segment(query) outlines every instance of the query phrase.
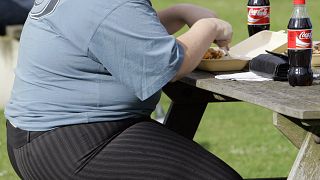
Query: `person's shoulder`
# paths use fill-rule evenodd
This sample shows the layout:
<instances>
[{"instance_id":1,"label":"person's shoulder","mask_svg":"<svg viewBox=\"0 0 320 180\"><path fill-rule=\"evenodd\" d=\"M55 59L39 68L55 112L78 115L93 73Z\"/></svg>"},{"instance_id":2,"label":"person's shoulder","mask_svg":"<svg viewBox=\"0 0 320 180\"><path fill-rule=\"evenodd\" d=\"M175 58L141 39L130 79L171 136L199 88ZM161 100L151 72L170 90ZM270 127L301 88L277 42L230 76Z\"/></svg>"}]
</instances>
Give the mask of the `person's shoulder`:
<instances>
[{"instance_id":1,"label":"person's shoulder","mask_svg":"<svg viewBox=\"0 0 320 180\"><path fill-rule=\"evenodd\" d=\"M137 3L148 4L146 5L152 6L152 4L150 0L127 0L128 2Z\"/></svg>"},{"instance_id":2,"label":"person's shoulder","mask_svg":"<svg viewBox=\"0 0 320 180\"><path fill-rule=\"evenodd\" d=\"M123 5L129 5L127 4L132 5L140 5L152 7L152 4L150 0L117 0L120 6Z\"/></svg>"}]
</instances>

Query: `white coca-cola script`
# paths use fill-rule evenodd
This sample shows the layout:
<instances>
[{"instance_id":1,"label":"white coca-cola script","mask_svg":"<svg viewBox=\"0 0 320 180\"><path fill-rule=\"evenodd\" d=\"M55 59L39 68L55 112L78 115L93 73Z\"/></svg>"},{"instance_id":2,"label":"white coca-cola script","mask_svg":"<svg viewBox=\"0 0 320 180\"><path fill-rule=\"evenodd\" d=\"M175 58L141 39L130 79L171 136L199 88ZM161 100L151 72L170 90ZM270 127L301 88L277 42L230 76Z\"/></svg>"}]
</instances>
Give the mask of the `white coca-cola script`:
<instances>
[{"instance_id":1,"label":"white coca-cola script","mask_svg":"<svg viewBox=\"0 0 320 180\"><path fill-rule=\"evenodd\" d=\"M311 39L312 37L312 32L307 32L309 33L303 32L301 32L299 36L299 39Z\"/></svg>"},{"instance_id":2,"label":"white coca-cola script","mask_svg":"<svg viewBox=\"0 0 320 180\"><path fill-rule=\"evenodd\" d=\"M248 24L251 25L263 25L270 24L270 6L248 6Z\"/></svg>"},{"instance_id":3,"label":"white coca-cola script","mask_svg":"<svg viewBox=\"0 0 320 180\"><path fill-rule=\"evenodd\" d=\"M299 30L292 29L288 29L288 49L311 49L312 47L312 30L310 29L297 29Z\"/></svg>"},{"instance_id":4,"label":"white coca-cola script","mask_svg":"<svg viewBox=\"0 0 320 180\"><path fill-rule=\"evenodd\" d=\"M250 9L249 11L249 15L252 16L261 16L262 17L268 15L268 8L261 8L259 9Z\"/></svg>"}]
</instances>

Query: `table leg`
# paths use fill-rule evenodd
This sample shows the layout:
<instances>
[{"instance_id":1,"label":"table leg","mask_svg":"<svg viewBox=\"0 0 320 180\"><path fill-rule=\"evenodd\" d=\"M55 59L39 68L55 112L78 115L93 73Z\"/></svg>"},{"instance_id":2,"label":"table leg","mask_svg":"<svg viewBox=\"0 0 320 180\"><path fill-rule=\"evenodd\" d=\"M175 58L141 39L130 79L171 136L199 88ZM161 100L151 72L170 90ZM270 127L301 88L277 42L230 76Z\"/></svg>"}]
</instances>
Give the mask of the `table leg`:
<instances>
[{"instance_id":1,"label":"table leg","mask_svg":"<svg viewBox=\"0 0 320 180\"><path fill-rule=\"evenodd\" d=\"M313 137L313 133L309 132L308 132L296 159L289 175L288 180L319 180L320 178L320 145L315 143L315 141Z\"/></svg>"},{"instance_id":2,"label":"table leg","mask_svg":"<svg viewBox=\"0 0 320 180\"><path fill-rule=\"evenodd\" d=\"M206 108L207 104L208 103L194 104L181 104L173 102L172 102L169 109L164 122L165 126L172 130L189 139L193 139L203 114Z\"/></svg>"},{"instance_id":3,"label":"table leg","mask_svg":"<svg viewBox=\"0 0 320 180\"><path fill-rule=\"evenodd\" d=\"M289 117L276 113L274 113L273 121L275 126L299 149L300 149L289 175L288 180L320 180L320 144L316 143L315 135L320 133L320 128L318 125L302 124L301 120Z\"/></svg>"},{"instance_id":4,"label":"table leg","mask_svg":"<svg viewBox=\"0 0 320 180\"><path fill-rule=\"evenodd\" d=\"M307 133L307 131L309 127L304 126L299 119L292 118L276 113L274 113L273 116L273 122L274 126L276 126L278 130L286 136L291 142L294 145L299 149L301 147Z\"/></svg>"},{"instance_id":5,"label":"table leg","mask_svg":"<svg viewBox=\"0 0 320 180\"><path fill-rule=\"evenodd\" d=\"M172 83L165 86L163 90L172 101L172 102L168 111L164 122L165 126L172 130L189 139L193 139L194 136L199 124L203 114L210 99L213 99L213 95L211 92L199 89L185 84L180 82Z\"/></svg>"},{"instance_id":6,"label":"table leg","mask_svg":"<svg viewBox=\"0 0 320 180\"><path fill-rule=\"evenodd\" d=\"M174 83L170 83L165 86L163 90L172 101L171 105L167 114L164 122L165 126L174 131L189 139L193 139L203 114L207 106L208 102L226 102L237 101L237 100L217 94L212 93L212 92L197 88L193 86L180 82L176 82Z\"/></svg>"}]
</instances>

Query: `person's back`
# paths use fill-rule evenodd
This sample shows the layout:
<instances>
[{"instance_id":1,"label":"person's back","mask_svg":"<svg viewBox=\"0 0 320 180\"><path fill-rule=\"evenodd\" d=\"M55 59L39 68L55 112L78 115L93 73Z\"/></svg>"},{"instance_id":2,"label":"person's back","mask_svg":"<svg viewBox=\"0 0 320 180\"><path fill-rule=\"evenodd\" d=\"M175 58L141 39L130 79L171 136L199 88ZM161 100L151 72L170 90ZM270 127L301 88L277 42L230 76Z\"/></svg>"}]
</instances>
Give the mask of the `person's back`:
<instances>
[{"instance_id":1,"label":"person's back","mask_svg":"<svg viewBox=\"0 0 320 180\"><path fill-rule=\"evenodd\" d=\"M99 26L113 10L129 0L119 0L106 3L100 0L84 1L80 3L76 0L53 0L33 7L26 22L20 43L19 59L16 71L16 77L11 99L6 108L6 116L14 125L27 130L48 130L58 126L70 124L121 119L125 118L146 116L150 115L159 99L159 92L143 101L138 98L133 90L126 87L110 74L106 68L108 62L98 60L95 56L92 41L97 41L95 35ZM115 46L106 47L104 54L106 59L118 59L124 53L133 54L126 49L111 49ZM124 72L122 78L130 78L131 74ZM128 68L134 68L139 65L123 64ZM132 79L131 83L138 83L139 79ZM133 44L128 44L127 48L132 48ZM70 11L75 8L78 11ZM111 37L105 37L106 41ZM118 19L124 22L125 19ZM120 59L117 63L121 63Z\"/></svg>"}]
</instances>

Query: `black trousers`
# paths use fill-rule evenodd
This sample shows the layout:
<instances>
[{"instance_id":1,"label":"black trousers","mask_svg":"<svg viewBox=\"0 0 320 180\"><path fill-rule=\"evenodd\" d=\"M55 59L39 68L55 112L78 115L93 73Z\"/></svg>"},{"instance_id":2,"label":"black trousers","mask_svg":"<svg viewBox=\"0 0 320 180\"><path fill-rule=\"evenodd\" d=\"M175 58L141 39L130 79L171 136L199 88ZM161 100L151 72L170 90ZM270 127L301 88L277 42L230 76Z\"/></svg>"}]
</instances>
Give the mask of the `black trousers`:
<instances>
[{"instance_id":1,"label":"black trousers","mask_svg":"<svg viewBox=\"0 0 320 180\"><path fill-rule=\"evenodd\" d=\"M7 122L7 127L8 151L11 162L15 170L21 179L30 180L65 180L72 179L76 180L107 179L134 179L139 180L150 179L195 180L209 179L226 180L242 179L241 176L221 160L204 149L196 143L181 136L169 130L159 123L150 120L142 119L126 119L128 120L73 125L57 128L53 130L45 132L30 132L15 128L11 124Z\"/></svg>"}]
</instances>

